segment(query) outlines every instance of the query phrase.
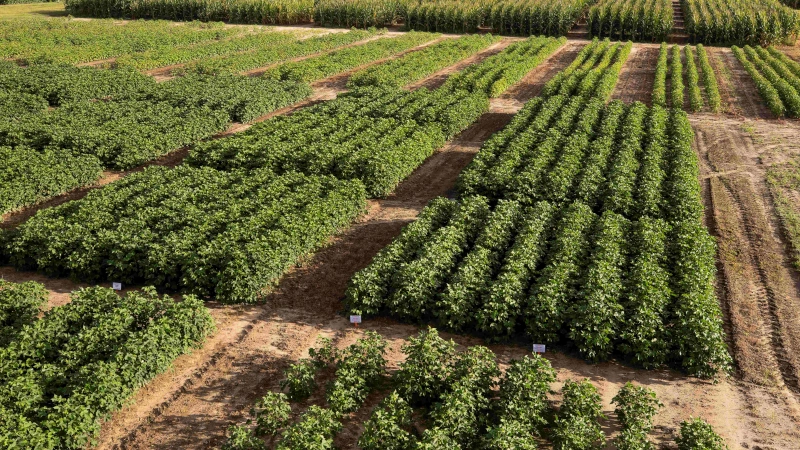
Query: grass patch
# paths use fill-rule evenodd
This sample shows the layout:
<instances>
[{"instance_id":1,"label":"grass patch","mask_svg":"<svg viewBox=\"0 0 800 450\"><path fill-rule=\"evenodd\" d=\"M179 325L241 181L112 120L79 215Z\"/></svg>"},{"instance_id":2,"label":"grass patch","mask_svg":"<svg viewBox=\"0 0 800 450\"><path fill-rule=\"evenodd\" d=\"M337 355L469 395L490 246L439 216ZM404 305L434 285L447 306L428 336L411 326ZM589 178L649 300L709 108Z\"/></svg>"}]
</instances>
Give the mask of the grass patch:
<instances>
[{"instance_id":1,"label":"grass patch","mask_svg":"<svg viewBox=\"0 0 800 450\"><path fill-rule=\"evenodd\" d=\"M796 159L767 169L767 183L783 228L789 240L793 265L800 271L800 215L794 202L787 193L787 191L800 191L800 159Z\"/></svg>"},{"instance_id":2,"label":"grass patch","mask_svg":"<svg viewBox=\"0 0 800 450\"><path fill-rule=\"evenodd\" d=\"M0 19L13 19L27 17L55 17L67 15L63 3L30 3L24 4L0 5Z\"/></svg>"}]
</instances>

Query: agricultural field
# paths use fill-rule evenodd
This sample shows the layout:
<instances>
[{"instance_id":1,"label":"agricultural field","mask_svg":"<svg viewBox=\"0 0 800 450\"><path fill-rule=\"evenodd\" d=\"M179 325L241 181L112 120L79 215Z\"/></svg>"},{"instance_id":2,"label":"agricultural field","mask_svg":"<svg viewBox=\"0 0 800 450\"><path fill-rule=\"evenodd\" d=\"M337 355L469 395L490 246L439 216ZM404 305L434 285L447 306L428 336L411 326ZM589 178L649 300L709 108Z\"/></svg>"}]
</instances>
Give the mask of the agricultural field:
<instances>
[{"instance_id":1,"label":"agricultural field","mask_svg":"<svg viewBox=\"0 0 800 450\"><path fill-rule=\"evenodd\" d=\"M409 0L139 1L69 0L64 4L0 5L0 444L0 448L29 449L557 449L800 449L800 57L796 5L776 0L597 0Z\"/></svg>"}]
</instances>

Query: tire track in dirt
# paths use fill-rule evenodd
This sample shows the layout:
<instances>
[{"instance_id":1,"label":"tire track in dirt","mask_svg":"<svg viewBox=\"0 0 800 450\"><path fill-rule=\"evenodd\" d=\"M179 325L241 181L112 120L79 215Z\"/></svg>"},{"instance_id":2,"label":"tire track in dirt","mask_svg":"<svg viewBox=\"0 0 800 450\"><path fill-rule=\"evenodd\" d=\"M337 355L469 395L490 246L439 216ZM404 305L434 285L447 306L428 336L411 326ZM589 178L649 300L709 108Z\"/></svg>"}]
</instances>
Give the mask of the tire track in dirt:
<instances>
[{"instance_id":1,"label":"tire track in dirt","mask_svg":"<svg viewBox=\"0 0 800 450\"><path fill-rule=\"evenodd\" d=\"M701 177L705 178L705 196L709 226L718 240L718 289L725 314L729 343L738 368L737 391L746 405L746 415L738 420L741 425L757 432L739 433L737 442L728 441L728 445L740 444L740 448L796 449L800 438L800 413L797 396L792 393L792 383L796 383L796 368L787 364L787 348L784 343L787 324L779 319L785 311L780 308L798 294L792 283L784 283L768 270L782 271L786 268L774 269L769 260L783 257L780 248L768 248L776 243L770 234L770 223L766 216L769 204L757 190L759 179L763 184L763 167L759 166L761 157L744 134L742 121L711 115L696 115L691 118L696 134L696 147L701 161ZM759 206L760 198L767 209Z\"/></svg>"},{"instance_id":2,"label":"tire track in dirt","mask_svg":"<svg viewBox=\"0 0 800 450\"><path fill-rule=\"evenodd\" d=\"M781 263L777 259L764 208L757 200L758 196L751 181L758 173L742 172L719 176L710 180L714 213L720 239L720 259L726 271L727 289L731 321L743 334L734 335L734 339L751 339L755 336L745 331L760 328L761 334L770 345L770 352L765 353L763 346L751 340L748 345L740 342L737 348L739 366L747 380L770 385L774 376L770 368L776 366L768 360L774 360L782 378L780 382L797 393L800 389L797 360L792 355L794 346L783 337L783 331L788 324L782 323L778 310L778 304L796 304L797 293L792 294ZM746 155L755 153L741 134L739 127L720 124L709 126L704 122L694 122L701 159L707 160L711 170L729 172L737 167L741 168L747 161ZM754 307L760 312L762 325L756 326L758 319L749 310ZM752 275L743 279L733 276L737 272ZM748 287L739 285L747 282L756 283ZM712 137L711 145L707 145L708 136ZM757 170L753 165L749 170ZM766 360L765 366L759 363Z\"/></svg>"},{"instance_id":3,"label":"tire track in dirt","mask_svg":"<svg viewBox=\"0 0 800 450\"><path fill-rule=\"evenodd\" d=\"M658 49L650 47L638 46L634 46L628 59L623 66L615 89L612 94L612 99L618 99L628 103L639 101L644 103L650 107L652 103L652 95L655 73L655 68L659 53Z\"/></svg>"}]
</instances>

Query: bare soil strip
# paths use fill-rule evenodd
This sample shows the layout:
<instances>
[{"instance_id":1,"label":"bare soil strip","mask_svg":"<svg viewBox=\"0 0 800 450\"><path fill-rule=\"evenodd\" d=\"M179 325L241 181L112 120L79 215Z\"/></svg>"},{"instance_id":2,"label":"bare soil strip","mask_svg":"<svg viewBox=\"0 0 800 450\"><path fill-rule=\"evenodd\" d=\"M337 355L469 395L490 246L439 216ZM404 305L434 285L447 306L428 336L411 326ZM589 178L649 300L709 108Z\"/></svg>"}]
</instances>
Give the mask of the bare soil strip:
<instances>
[{"instance_id":1,"label":"bare soil strip","mask_svg":"<svg viewBox=\"0 0 800 450\"><path fill-rule=\"evenodd\" d=\"M710 228L717 238L720 273L719 290L726 317L732 353L737 365L740 391L749 411L746 421L759 432L751 439L756 448L795 448L798 444L800 425L798 373L800 368L797 351L800 340L800 294L797 273L791 265L764 178L766 166L784 159L787 148L780 141L795 142L800 138L800 127L771 121L746 121L712 115L695 115L691 120L697 136L696 145L701 161L701 175L708 183L707 207L712 217Z\"/></svg>"},{"instance_id":2,"label":"bare soil strip","mask_svg":"<svg viewBox=\"0 0 800 450\"><path fill-rule=\"evenodd\" d=\"M734 110L744 116L750 118L773 119L775 118L766 106L760 96L752 79L729 48L710 47L706 50L713 56L711 60L719 58L718 74L722 73L724 75L718 78L722 95L727 92L728 102L732 105Z\"/></svg>"},{"instance_id":3,"label":"bare soil strip","mask_svg":"<svg viewBox=\"0 0 800 450\"><path fill-rule=\"evenodd\" d=\"M612 99L619 99L627 103L639 101L651 107L655 72L655 68L658 58L659 52L658 48L648 47L634 46L628 59L621 70L618 82L612 95Z\"/></svg>"}]
</instances>

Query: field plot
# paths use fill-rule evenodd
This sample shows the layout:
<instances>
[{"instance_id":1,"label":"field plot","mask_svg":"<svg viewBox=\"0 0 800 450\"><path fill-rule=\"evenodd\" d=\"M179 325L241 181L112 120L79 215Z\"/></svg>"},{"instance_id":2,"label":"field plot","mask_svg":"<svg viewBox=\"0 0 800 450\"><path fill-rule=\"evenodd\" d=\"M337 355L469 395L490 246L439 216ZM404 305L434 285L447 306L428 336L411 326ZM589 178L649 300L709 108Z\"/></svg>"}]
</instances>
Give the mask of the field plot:
<instances>
[{"instance_id":1,"label":"field plot","mask_svg":"<svg viewBox=\"0 0 800 450\"><path fill-rule=\"evenodd\" d=\"M0 157L0 195L6 212L0 237L0 278L0 298L0 446L55 448L281 448L417 448L603 448L694 448L689 440L705 435L709 449L800 449L800 369L798 243L800 128L792 119L798 65L790 48L762 46L792 35L790 11L775 2L683 2L706 20L704 32L742 47L661 44L678 3L489 1L469 5L457 1L303 0L266 3L227 3L210 17L243 22L274 23L318 22L361 29L65 19L0 23L12 38L0 37ZM202 1L193 12L159 0L131 4L139 13L190 19L222 4ZM740 16L725 34L707 29L728 8L775 13L762 35L742 31L761 25L758 13ZM590 9L600 37L591 41L505 34L563 34ZM370 30L371 25L406 24L425 31ZM82 2L103 14L126 3ZM448 35L439 32L492 29L492 34ZM544 356L530 355L532 343L548 345ZM358 329L347 323L347 313L362 315ZM122 283L124 292L89 286ZM611 41L619 38L651 41L645 44Z\"/></svg>"}]
</instances>

